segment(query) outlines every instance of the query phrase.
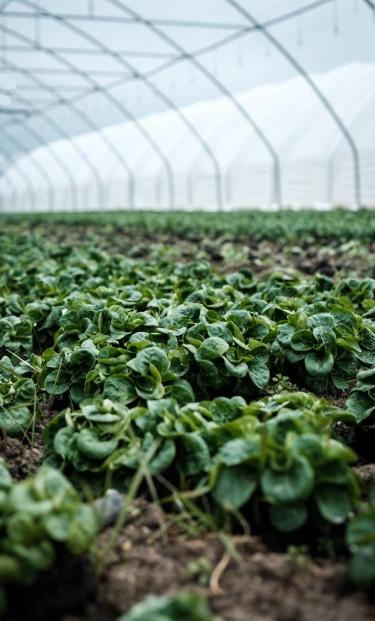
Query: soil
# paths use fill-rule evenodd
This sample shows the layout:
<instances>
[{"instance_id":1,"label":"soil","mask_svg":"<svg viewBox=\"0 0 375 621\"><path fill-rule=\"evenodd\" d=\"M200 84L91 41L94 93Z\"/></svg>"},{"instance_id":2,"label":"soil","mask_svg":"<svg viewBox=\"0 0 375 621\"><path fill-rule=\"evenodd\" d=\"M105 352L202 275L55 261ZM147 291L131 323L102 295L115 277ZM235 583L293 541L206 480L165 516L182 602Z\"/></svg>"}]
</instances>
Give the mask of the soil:
<instances>
[{"instance_id":1,"label":"soil","mask_svg":"<svg viewBox=\"0 0 375 621\"><path fill-rule=\"evenodd\" d=\"M45 224L24 226L22 231L53 241L71 246L76 246L86 242L111 254L120 254L133 258L151 259L161 252L166 261L192 261L206 259L221 273L248 266L254 274L261 274L276 270L295 270L306 275L320 273L330 277L344 277L352 275L359 277L375 277L375 242L347 242L334 239L279 240L258 240L246 235L240 239L229 236L219 236L213 239L197 235L186 237L179 235L158 232L152 233L136 229L130 230L119 227L98 228L94 226ZM7 230L17 232L17 226L7 224Z\"/></svg>"},{"instance_id":2,"label":"soil","mask_svg":"<svg viewBox=\"0 0 375 621\"><path fill-rule=\"evenodd\" d=\"M39 404L41 414L36 424L32 439L30 435L22 440L9 437L0 431L0 456L4 459L12 477L16 480L21 480L35 473L43 459L43 452L42 433L45 426L50 419L56 412L48 409L47 404Z\"/></svg>"},{"instance_id":3,"label":"soil","mask_svg":"<svg viewBox=\"0 0 375 621\"><path fill-rule=\"evenodd\" d=\"M0 456L4 459L9 470L13 478L17 480L21 480L32 474L36 471L42 460L42 450L37 444L32 446L24 443L21 440L5 436L0 438Z\"/></svg>"},{"instance_id":4,"label":"soil","mask_svg":"<svg viewBox=\"0 0 375 621\"><path fill-rule=\"evenodd\" d=\"M44 573L32 587L22 590L22 599L16 591L11 594L12 608L8 621L113 621L149 594L164 595L187 590L198 590L208 597L216 621L315 621L319 618L329 621L367 621L375 618L375 601L364 593L355 592L349 584L346 562L323 559L311 559L302 553L285 555L269 551L259 538L250 535L228 538L226 546L217 534L209 534L199 537L187 538L173 527L166 536L161 536L160 523L165 524L165 519L157 505L140 500L123 530L111 555L106 571L96 580L85 559L76 561L62 559L54 569ZM108 530L100 536L99 549L105 547L112 532ZM202 572L195 572L192 565L199 566L205 558Z\"/></svg>"},{"instance_id":5,"label":"soil","mask_svg":"<svg viewBox=\"0 0 375 621\"><path fill-rule=\"evenodd\" d=\"M346 565L327 561L311 561L302 557L299 564L286 556L268 551L258 538L249 536L235 538L231 541L239 556L238 560L231 558L221 540L214 535L185 540L181 536L170 534L167 541L153 539L163 517L156 505L143 505L140 516L123 530L112 562L98 589L96 602L79 617L65 617L63 621L112 621L117 615L145 597L147 593L163 594L189 588L201 588L209 597L212 609L222 621L315 621L319 617L327 621L347 621L371 619L375 612L375 607L367 599L366 595L353 593L349 587ZM188 569L191 563L203 558L210 560L214 572L205 588L198 585L197 576L189 576Z\"/></svg>"}]
</instances>

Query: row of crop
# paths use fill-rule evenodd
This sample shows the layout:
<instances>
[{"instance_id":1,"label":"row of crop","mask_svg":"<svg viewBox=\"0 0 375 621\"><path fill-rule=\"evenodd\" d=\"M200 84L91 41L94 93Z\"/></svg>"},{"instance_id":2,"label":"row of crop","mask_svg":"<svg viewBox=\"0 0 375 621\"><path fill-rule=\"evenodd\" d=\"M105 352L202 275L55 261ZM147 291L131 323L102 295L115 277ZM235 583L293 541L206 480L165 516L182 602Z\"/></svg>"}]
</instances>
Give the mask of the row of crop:
<instances>
[{"instance_id":1,"label":"row of crop","mask_svg":"<svg viewBox=\"0 0 375 621\"><path fill-rule=\"evenodd\" d=\"M46 462L68 473L94 473L108 483L113 475L128 483L136 472L145 468L162 494L167 490L204 499L216 516L242 511L259 532L274 528L287 534L298 530L310 541L322 531L334 533L348 522L347 541L354 553L351 572L356 582L368 585L374 578L374 509L362 502L360 485L351 467L357 457L338 435L345 426L357 429L373 421L375 402L375 280L350 278L337 282L319 275L307 281L291 274L273 274L259 281L246 269L220 277L203 262L174 266L161 260L149 263L108 256L94 248L74 250L52 244L42 247L24 239L18 244L10 239L2 245L0 268L0 429L10 435L19 435L31 443L41 409L58 410L43 432ZM78 496L61 482L61 508L56 509L43 488L49 476L58 499L59 474L54 470L43 470L32 482L13 485L3 471L0 518L5 556L3 576L29 575L23 561L39 570L53 562L53 544L43 545L40 557L39 542L60 537L72 550L75 520L63 511L65 490L73 508L77 502L79 537L82 510ZM350 392L346 410L333 407L326 401L301 392L272 395L270 380L274 374L287 375L296 385L324 394ZM35 542L38 550L30 556L23 550ZM90 517L92 526L86 545L98 531ZM29 524L38 516L36 530Z\"/></svg>"},{"instance_id":2,"label":"row of crop","mask_svg":"<svg viewBox=\"0 0 375 621\"><path fill-rule=\"evenodd\" d=\"M175 401L162 399L148 402L147 407L126 408L106 399L87 402L77 410L68 409L51 420L44 433L47 461L61 467L73 466L76 471L121 472L124 481L139 469L157 482L168 480L168 490L175 486L177 493L193 492L195 497L205 495L216 506L230 512L242 509L254 527L263 531L270 527L286 533L304 528L309 542L320 532L334 536L334 529L347 522L346 541L352 553L351 574L356 585L369 587L375 579L375 504L372 496L367 504L360 500L360 486L350 466L356 460L353 451L332 437L333 422L351 419L349 414L305 393L286 393L247 404L239 397L218 399L179 407ZM93 550L95 540L104 518L96 507L81 501L76 491L59 471L46 464L33 479L13 484L4 465L0 463L0 576L1 580L0 607L5 608L7 586L29 584L54 563L63 549L74 555L86 554Z\"/></svg>"},{"instance_id":3,"label":"row of crop","mask_svg":"<svg viewBox=\"0 0 375 621\"><path fill-rule=\"evenodd\" d=\"M298 210L286 209L267 212L266 217L264 210L252 209L213 214L205 212L171 212L139 211L78 213L22 214L23 226L42 227L57 225L80 225L105 228L110 231L114 229L136 230L146 233L164 233L180 235L184 238L201 236L234 235L238 237L250 236L257 239L299 239L303 237L342 239L360 239L371 240L375 239L375 218L371 209L362 209L355 211L343 209L334 209L324 212L314 209ZM20 215L1 215L1 223L19 225Z\"/></svg>"}]
</instances>

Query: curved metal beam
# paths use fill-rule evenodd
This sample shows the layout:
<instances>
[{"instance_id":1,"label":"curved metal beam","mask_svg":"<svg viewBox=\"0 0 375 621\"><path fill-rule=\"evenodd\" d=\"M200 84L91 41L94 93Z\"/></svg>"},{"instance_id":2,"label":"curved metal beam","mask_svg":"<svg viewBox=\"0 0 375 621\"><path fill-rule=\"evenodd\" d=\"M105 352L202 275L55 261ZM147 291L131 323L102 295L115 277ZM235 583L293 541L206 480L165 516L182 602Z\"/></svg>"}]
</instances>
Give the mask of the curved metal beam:
<instances>
[{"instance_id":1,"label":"curved metal beam","mask_svg":"<svg viewBox=\"0 0 375 621\"><path fill-rule=\"evenodd\" d=\"M260 29L259 24L256 26L252 25L242 29L238 32L231 35L225 39L192 53L192 55L208 52L211 47L215 47L223 45L227 42L230 42L229 39L234 37L241 36L250 32L255 31ZM317 0L296 10L303 12L317 8L317 7L332 1L333 0ZM263 25L273 25L273 23L277 23L294 17L295 10L294 12L284 14L271 19L264 23ZM166 66L164 65L138 77L144 77L144 75L150 75L163 70ZM177 62L186 58L186 54L180 54L180 56L172 60L170 64ZM126 80L121 80L114 84L107 87L109 88L119 85L120 82L123 83L129 79L128 77ZM65 103L66 105L70 105L69 99L62 101L60 97L59 103ZM81 97L75 97L71 100L77 100ZM50 103L47 108L53 107ZM84 93L83 98L89 94ZM135 23L140 20L134 19ZM27 73L30 78L30 74L27 71ZM94 92L95 88L92 89Z\"/></svg>"},{"instance_id":2,"label":"curved metal beam","mask_svg":"<svg viewBox=\"0 0 375 621\"><path fill-rule=\"evenodd\" d=\"M112 96L110 92L103 88L94 80L70 62L58 54L54 53L54 57L66 66L70 68L76 75L79 75L98 91L100 91L120 112L131 120L145 139L161 160L165 168L169 186L170 206L173 208L175 204L174 187L174 175L172 166L168 158L162 151L157 143L139 121L124 104ZM82 38L88 41L103 52L113 58L117 58L116 54L108 48L100 43L100 41L80 28L72 24L59 15L48 11L43 12L56 21L77 34ZM35 10L39 8L34 3L27 0L20 0L21 3ZM139 77L133 66L127 62L127 67L131 70L135 77ZM134 187L135 180L132 172L132 186ZM112 143L113 149L117 150ZM121 156L124 162L124 158Z\"/></svg>"},{"instance_id":3,"label":"curved metal beam","mask_svg":"<svg viewBox=\"0 0 375 621\"><path fill-rule=\"evenodd\" d=\"M162 40L182 55L201 73L218 89L220 93L227 97L258 137L270 155L273 163L273 201L281 205L281 190L280 167L279 159L277 153L265 134L250 114L237 99L219 79L215 77L212 73L181 45L155 25L151 21L144 18L137 12L127 7L118 0L107 0L114 6L122 10L134 18L145 26Z\"/></svg>"},{"instance_id":4,"label":"curved metal beam","mask_svg":"<svg viewBox=\"0 0 375 621\"><path fill-rule=\"evenodd\" d=\"M87 156L86 152L75 142L74 137L69 136L63 129L63 127L58 125L47 116L45 112L39 112L38 114L48 123L55 128L62 137L70 141L73 148L91 172L96 184L99 202L99 204L103 196L103 188L101 178L98 170ZM41 88L48 91L56 97L57 101L55 105L65 104L65 100L61 98L60 94L57 90L24 69L12 63L7 60L3 60L3 63L14 71L27 77ZM78 108L72 104L69 104L70 109L75 113L77 117L82 121L92 130L93 128L89 118ZM4 125L0 126L0 131L6 126ZM0 24L0 31L2 28ZM23 121L22 126L25 125ZM97 129L95 125L95 132Z\"/></svg>"},{"instance_id":5,"label":"curved metal beam","mask_svg":"<svg viewBox=\"0 0 375 621\"><path fill-rule=\"evenodd\" d=\"M54 211L55 201L54 186L48 173L45 169L33 155L31 152L29 156L30 161L35 169L37 170L46 183L48 194L48 206L49 210ZM14 144L21 152L25 153L25 146L20 140L15 138L10 132L2 128L2 133L6 135L8 140ZM20 163L18 159L17 158L17 162Z\"/></svg>"},{"instance_id":6,"label":"curved metal beam","mask_svg":"<svg viewBox=\"0 0 375 621\"><path fill-rule=\"evenodd\" d=\"M27 36L19 33L7 27L0 25L0 30L7 32L8 34L25 42L29 45L36 48L70 69L75 75L79 75L92 87L94 91L99 91L103 93L110 102L113 99L109 93L106 93L94 79L89 77L86 73L77 69L75 65L58 54L53 50L38 44ZM117 159L127 174L129 181L129 201L133 201L134 187L134 175L123 156L114 146L105 134L84 114L86 122L88 122L91 130L99 133L102 140L115 158ZM28 76L33 75L35 82L35 75L26 72ZM39 84L44 82L38 78Z\"/></svg>"},{"instance_id":7,"label":"curved metal beam","mask_svg":"<svg viewBox=\"0 0 375 621\"><path fill-rule=\"evenodd\" d=\"M22 166L21 168L20 163L17 158L13 156L8 153L4 153L3 156L9 162L11 166L11 170L15 171L19 176L22 182L26 186L29 197L30 206L32 211L35 210L35 189L32 184L29 176L26 172L22 171ZM5 176L1 177L5 179Z\"/></svg>"},{"instance_id":8,"label":"curved metal beam","mask_svg":"<svg viewBox=\"0 0 375 621\"><path fill-rule=\"evenodd\" d=\"M356 205L358 208L361 204L361 187L360 160L358 148L350 132L343 121L327 98L318 87L304 68L284 46L279 41L276 37L272 34L254 18L252 14L235 0L226 0L227 3L249 21L252 25L257 27L271 44L282 54L304 79L324 106L339 129L348 145L351 152L353 161L354 183L354 189Z\"/></svg>"},{"instance_id":9,"label":"curved metal beam","mask_svg":"<svg viewBox=\"0 0 375 621\"><path fill-rule=\"evenodd\" d=\"M62 158L58 154L51 143L46 143L42 135L33 128L28 126L27 121L24 121L22 125L25 130L35 139L36 139L40 146L47 148L52 158L65 174L70 185L70 191L72 204L72 208L76 202L77 190L77 186L74 177ZM26 98L0 87L0 92L4 93L9 96L13 95L13 98L29 107L33 108L32 102Z\"/></svg>"},{"instance_id":10,"label":"curved metal beam","mask_svg":"<svg viewBox=\"0 0 375 621\"><path fill-rule=\"evenodd\" d=\"M262 25L266 27L270 27L290 20L315 10L325 5L332 3L337 0L314 0L308 4L264 21ZM242 37L259 30L259 28L252 26L244 26L233 33L214 42L197 49L190 53L196 57L201 56L220 48ZM185 55L174 55L148 52L130 52L127 54L124 52L117 52L122 56L142 56L156 58L168 58L169 60L155 68L143 73L144 76L149 77L155 76L178 63L186 59ZM66 49L58 47L54 51L61 53L65 53L70 50L73 53L87 54L96 53L95 51L89 49L71 48ZM110 84L107 88L113 88L132 80L133 76L125 78L122 78L115 82ZM28 17L34 17L34 14L28 13ZM8 46L10 50L15 46ZM21 49L16 51L26 51Z\"/></svg>"},{"instance_id":11,"label":"curved metal beam","mask_svg":"<svg viewBox=\"0 0 375 621\"><path fill-rule=\"evenodd\" d=\"M104 53L117 60L123 67L132 72L134 77L141 79L148 86L152 92L158 96L169 108L173 109L183 123L194 136L202 147L211 160L214 167L215 173L217 199L219 208L222 208L221 172L219 163L214 153L211 148L188 118L165 93L142 74L138 72L132 63L123 59L119 54L111 50L94 37L56 14L46 12L50 17L63 24L70 30L94 45ZM27 0L20 0L23 4L35 9L35 4ZM130 116L137 126L144 129L137 118L133 116ZM172 167L168 159L164 156L170 168L170 172L173 174ZM171 206L174 207L174 200Z\"/></svg>"},{"instance_id":12,"label":"curved metal beam","mask_svg":"<svg viewBox=\"0 0 375 621\"><path fill-rule=\"evenodd\" d=\"M335 0L316 0L297 9L279 15L263 22L262 26L270 26L287 21L303 13L309 12L334 1ZM218 41L198 49L191 53L192 56L200 56L225 45L245 35L256 31L260 28L251 25L245 27L241 30ZM173 59L154 68L143 74L146 77L150 77L162 72L174 65L185 59L185 54L180 54ZM58 103L62 103L67 105L71 105L72 110L74 110L73 103L79 101L92 94L97 89L93 88L81 94L76 95L68 99L66 98L62 99L57 90L56 94L59 100ZM46 120L48 120L47 111L56 107L57 103L48 103L41 110L31 116L41 115ZM133 78L126 77L111 83L106 87L108 90L124 84ZM31 78L32 74L25 72L26 75ZM86 154L81 151L82 158ZM78 108L76 113L80 112ZM11 4L8 0L7 4ZM99 184L101 179L98 179ZM76 148L78 150L78 143Z\"/></svg>"}]
</instances>

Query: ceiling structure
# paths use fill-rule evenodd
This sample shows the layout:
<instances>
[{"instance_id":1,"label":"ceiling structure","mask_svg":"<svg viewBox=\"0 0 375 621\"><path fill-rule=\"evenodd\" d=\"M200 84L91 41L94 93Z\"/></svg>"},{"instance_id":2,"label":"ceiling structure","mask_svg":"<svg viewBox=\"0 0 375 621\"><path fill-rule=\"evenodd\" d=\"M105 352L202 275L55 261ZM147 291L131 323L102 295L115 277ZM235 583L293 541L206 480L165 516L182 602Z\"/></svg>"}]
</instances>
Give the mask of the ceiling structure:
<instances>
[{"instance_id":1,"label":"ceiling structure","mask_svg":"<svg viewBox=\"0 0 375 621\"><path fill-rule=\"evenodd\" d=\"M169 187L170 207L175 207L173 161L142 120L145 114L172 111L200 150L210 160L214 173L218 209L224 204L219 156L185 110L187 104L225 97L241 122L267 152L272 164L272 203L282 204L282 185L279 154L268 136L266 123L260 123L250 107L244 105L238 93L267 82L277 83L294 75L299 75L321 107L322 113L330 118L349 151L354 178L355 204L362 204L360 154L350 128L344 121L330 99L311 76L313 72L326 70L353 61L375 62L375 6L373 0L268 0L262 3L243 0L143 0L0 0L0 174L14 166L32 194L33 174L22 166L21 156L28 152L36 175L44 180L53 207L54 179L33 153L40 146L47 145L51 157L73 187L76 182L74 174L56 147L56 140L69 140L71 147L82 166L91 176L99 191L103 193L103 181L95 159L77 138L81 134L96 132L103 149L121 168L128 183L129 203L133 201L136 176L124 153L104 128L130 120L141 138L162 164Z\"/></svg>"}]
</instances>

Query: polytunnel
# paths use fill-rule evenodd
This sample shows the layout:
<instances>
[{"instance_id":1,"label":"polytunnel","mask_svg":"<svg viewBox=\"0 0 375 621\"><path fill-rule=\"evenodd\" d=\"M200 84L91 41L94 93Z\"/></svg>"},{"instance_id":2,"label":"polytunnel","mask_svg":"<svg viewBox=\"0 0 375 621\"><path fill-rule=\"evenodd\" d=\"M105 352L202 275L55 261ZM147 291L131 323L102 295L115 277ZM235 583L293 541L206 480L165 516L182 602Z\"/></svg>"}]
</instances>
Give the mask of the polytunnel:
<instances>
[{"instance_id":1,"label":"polytunnel","mask_svg":"<svg viewBox=\"0 0 375 621\"><path fill-rule=\"evenodd\" d=\"M66 1L63 6L43 0L2 1L0 26L2 79L0 89L1 150L0 205L3 211L36 211L144 208L221 210L235 208L291 206L370 206L375 204L375 89L374 8L371 1L321 0L273 0L263 4L231 0L211 0L201 3L100 0Z\"/></svg>"}]
</instances>

